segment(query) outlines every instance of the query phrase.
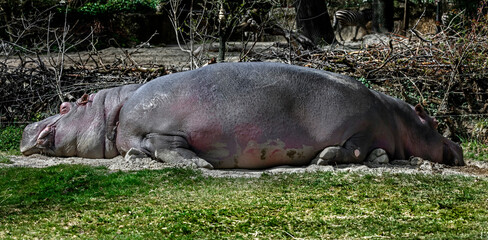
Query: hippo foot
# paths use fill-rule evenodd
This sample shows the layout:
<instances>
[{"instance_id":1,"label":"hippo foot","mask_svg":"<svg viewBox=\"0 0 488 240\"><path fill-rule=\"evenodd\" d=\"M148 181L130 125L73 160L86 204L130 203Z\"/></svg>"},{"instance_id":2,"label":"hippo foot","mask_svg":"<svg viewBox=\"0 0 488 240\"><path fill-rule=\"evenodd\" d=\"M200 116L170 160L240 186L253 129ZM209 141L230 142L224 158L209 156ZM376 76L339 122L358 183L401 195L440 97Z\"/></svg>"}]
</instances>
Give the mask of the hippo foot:
<instances>
[{"instance_id":1,"label":"hippo foot","mask_svg":"<svg viewBox=\"0 0 488 240\"><path fill-rule=\"evenodd\" d=\"M385 164L389 163L389 158L385 150L380 148L376 148L378 149L374 149L368 156L366 160L366 162L372 163L375 164Z\"/></svg>"},{"instance_id":2,"label":"hippo foot","mask_svg":"<svg viewBox=\"0 0 488 240\"><path fill-rule=\"evenodd\" d=\"M325 148L322 152L318 154L316 158L312 160L312 164L323 165L321 166L329 165L338 161L338 160L343 158L342 149L344 148L336 146L332 146L334 147L329 147Z\"/></svg>"},{"instance_id":3,"label":"hippo foot","mask_svg":"<svg viewBox=\"0 0 488 240\"><path fill-rule=\"evenodd\" d=\"M155 153L155 158L160 161L172 164L176 166L195 168L200 168L213 169L213 166L208 162L201 158L195 156L189 159L182 157L178 152L169 150L156 150Z\"/></svg>"},{"instance_id":4,"label":"hippo foot","mask_svg":"<svg viewBox=\"0 0 488 240\"><path fill-rule=\"evenodd\" d=\"M148 158L148 157L145 153L138 149L132 148L125 154L124 160L125 159L127 161L131 161L137 158Z\"/></svg>"}]
</instances>

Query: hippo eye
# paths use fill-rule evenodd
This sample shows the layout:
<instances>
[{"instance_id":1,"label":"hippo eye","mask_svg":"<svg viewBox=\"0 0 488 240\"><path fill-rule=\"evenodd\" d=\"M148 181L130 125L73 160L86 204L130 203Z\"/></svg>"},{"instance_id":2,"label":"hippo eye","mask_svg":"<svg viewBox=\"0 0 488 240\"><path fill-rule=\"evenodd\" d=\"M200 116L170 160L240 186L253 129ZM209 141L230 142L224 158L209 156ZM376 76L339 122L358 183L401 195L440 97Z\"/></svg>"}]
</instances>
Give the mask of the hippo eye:
<instances>
[{"instance_id":1,"label":"hippo eye","mask_svg":"<svg viewBox=\"0 0 488 240\"><path fill-rule=\"evenodd\" d=\"M61 104L60 109L60 114L65 114L69 112L70 111L70 107L71 107L69 103L65 102Z\"/></svg>"}]
</instances>

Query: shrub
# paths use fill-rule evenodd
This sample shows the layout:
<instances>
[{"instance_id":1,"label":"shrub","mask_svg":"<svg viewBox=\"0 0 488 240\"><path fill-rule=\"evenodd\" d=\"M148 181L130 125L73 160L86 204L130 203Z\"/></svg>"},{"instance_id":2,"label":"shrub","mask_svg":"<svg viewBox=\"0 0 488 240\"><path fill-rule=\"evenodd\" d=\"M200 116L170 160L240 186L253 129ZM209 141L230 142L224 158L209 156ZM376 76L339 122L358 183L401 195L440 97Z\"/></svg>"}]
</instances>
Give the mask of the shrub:
<instances>
[{"instance_id":1,"label":"shrub","mask_svg":"<svg viewBox=\"0 0 488 240\"><path fill-rule=\"evenodd\" d=\"M22 138L23 127L21 126L7 126L7 127L0 129L0 151L17 151L19 150L20 142Z\"/></svg>"},{"instance_id":2,"label":"shrub","mask_svg":"<svg viewBox=\"0 0 488 240\"><path fill-rule=\"evenodd\" d=\"M124 0L108 0L105 4L98 1L90 2L85 3L84 5L77 9L77 11L84 14L93 15L104 14L108 13L131 12L146 12L155 11L162 0L138 0L134 1Z\"/></svg>"}]
</instances>

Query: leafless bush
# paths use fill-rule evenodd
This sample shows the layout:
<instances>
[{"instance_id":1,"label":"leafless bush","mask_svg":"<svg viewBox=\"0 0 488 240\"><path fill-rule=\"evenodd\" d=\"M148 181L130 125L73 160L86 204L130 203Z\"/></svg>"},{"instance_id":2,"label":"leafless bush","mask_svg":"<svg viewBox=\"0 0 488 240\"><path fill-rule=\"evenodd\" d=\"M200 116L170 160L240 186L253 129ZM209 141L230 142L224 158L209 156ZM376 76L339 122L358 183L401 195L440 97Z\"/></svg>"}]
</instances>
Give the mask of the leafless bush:
<instances>
[{"instance_id":1,"label":"leafless bush","mask_svg":"<svg viewBox=\"0 0 488 240\"><path fill-rule=\"evenodd\" d=\"M55 27L52 21L55 14L54 8L10 21L9 32L9 40L1 40L0 45L0 83L2 87L0 91L0 125L5 124L23 123L33 120L38 120L57 112L57 107L62 101L73 100L77 96L86 92L95 91L99 89L137 82L144 82L157 76L166 74L166 69L158 66L147 67L139 66L130 56L139 49L123 52L124 58L106 65L99 56L95 46L92 32L81 38L72 33L73 26L68 25L66 6L55 6L64 8L64 24ZM78 54L77 58L73 58L73 54L67 54L82 43L92 47L85 55ZM72 63L68 68L66 64L67 59ZM25 39L30 39L31 42L21 42Z\"/></svg>"},{"instance_id":2,"label":"leafless bush","mask_svg":"<svg viewBox=\"0 0 488 240\"><path fill-rule=\"evenodd\" d=\"M188 6L183 5L181 0L170 0L167 7L174 30L178 45L182 51L188 53L190 60L190 69L197 68L207 63L211 58L208 53L215 50L214 44L218 44L218 62L225 61L226 43L231 40L241 42L243 47L238 61L243 61L253 49L256 43L265 33L265 29L274 24L274 20L272 15L268 13L281 6L279 2L274 0L242 1L242 3L237 1L215 0L205 0L198 4L193 2Z\"/></svg>"}]
</instances>

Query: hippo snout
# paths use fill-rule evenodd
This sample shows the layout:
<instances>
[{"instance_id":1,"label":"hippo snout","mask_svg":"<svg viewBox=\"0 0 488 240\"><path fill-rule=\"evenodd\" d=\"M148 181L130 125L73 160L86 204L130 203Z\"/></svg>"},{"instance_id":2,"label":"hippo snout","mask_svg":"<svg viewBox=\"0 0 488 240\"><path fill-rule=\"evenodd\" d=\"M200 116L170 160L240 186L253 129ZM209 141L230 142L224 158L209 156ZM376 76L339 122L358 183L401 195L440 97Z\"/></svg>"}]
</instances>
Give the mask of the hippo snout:
<instances>
[{"instance_id":1,"label":"hippo snout","mask_svg":"<svg viewBox=\"0 0 488 240\"><path fill-rule=\"evenodd\" d=\"M40 153L40 149L36 147L38 146L37 145L39 130L38 132L39 127L39 123L34 123L27 126L26 126L23 132L20 148L21 153L26 156L31 155L36 153Z\"/></svg>"},{"instance_id":2,"label":"hippo snout","mask_svg":"<svg viewBox=\"0 0 488 240\"><path fill-rule=\"evenodd\" d=\"M40 153L53 146L54 136L55 126L53 125L59 118L59 116L52 116L42 121L30 124L26 126L23 132L20 146L20 150L22 154L26 156L38 153Z\"/></svg>"},{"instance_id":3,"label":"hippo snout","mask_svg":"<svg viewBox=\"0 0 488 240\"><path fill-rule=\"evenodd\" d=\"M443 163L448 164L446 165L460 166L464 166L465 164L463 157L463 152L462 147L458 144L446 139L446 141L444 141L443 154Z\"/></svg>"}]
</instances>

